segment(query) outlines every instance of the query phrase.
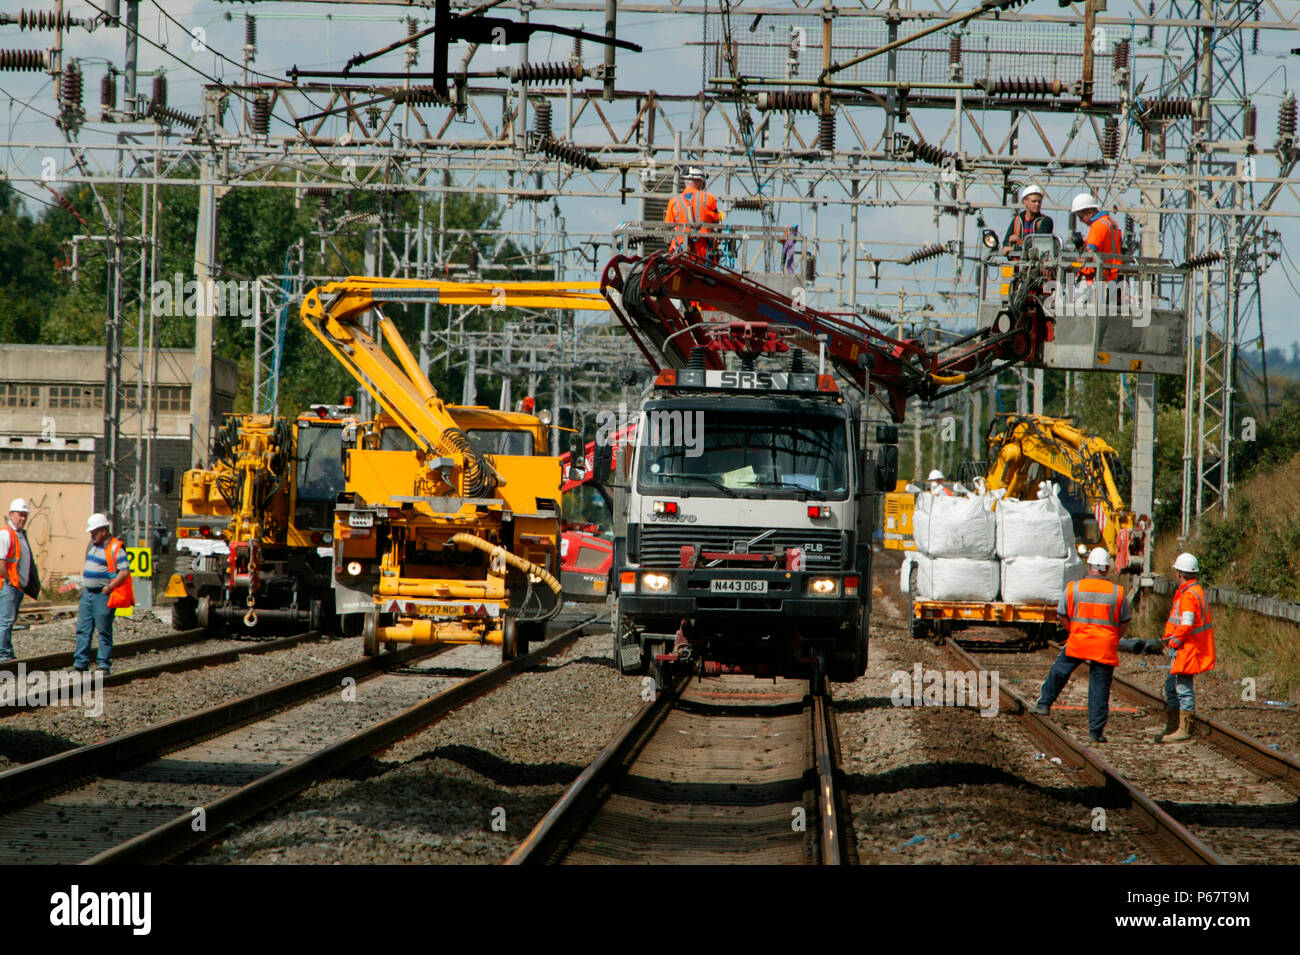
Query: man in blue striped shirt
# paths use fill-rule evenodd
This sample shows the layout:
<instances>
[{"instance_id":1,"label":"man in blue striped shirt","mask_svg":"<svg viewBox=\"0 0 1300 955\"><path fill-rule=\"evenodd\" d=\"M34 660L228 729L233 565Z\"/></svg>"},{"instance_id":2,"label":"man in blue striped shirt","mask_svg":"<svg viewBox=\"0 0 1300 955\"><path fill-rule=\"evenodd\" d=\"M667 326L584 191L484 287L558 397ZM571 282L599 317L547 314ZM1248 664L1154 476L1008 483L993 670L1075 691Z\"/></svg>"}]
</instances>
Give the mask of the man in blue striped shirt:
<instances>
[{"instance_id":1,"label":"man in blue striped shirt","mask_svg":"<svg viewBox=\"0 0 1300 955\"><path fill-rule=\"evenodd\" d=\"M83 583L78 615L76 648L74 654L74 668L82 672L89 670L92 636L98 630L97 668L108 674L111 666L113 623L116 612L108 606L109 594L117 587L125 583L130 576L128 559L125 546L110 534L108 517L96 512L88 519L86 528L90 538L82 574Z\"/></svg>"}]
</instances>

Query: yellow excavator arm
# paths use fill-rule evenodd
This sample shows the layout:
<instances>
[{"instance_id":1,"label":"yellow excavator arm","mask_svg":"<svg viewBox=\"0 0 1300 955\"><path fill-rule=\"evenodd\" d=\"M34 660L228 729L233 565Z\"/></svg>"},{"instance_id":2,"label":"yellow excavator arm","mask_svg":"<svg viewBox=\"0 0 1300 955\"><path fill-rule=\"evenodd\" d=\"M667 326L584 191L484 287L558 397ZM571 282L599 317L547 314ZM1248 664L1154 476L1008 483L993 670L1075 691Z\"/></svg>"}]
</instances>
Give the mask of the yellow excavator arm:
<instances>
[{"instance_id":1,"label":"yellow excavator arm","mask_svg":"<svg viewBox=\"0 0 1300 955\"><path fill-rule=\"evenodd\" d=\"M1038 415L1004 415L989 434L990 463L985 478L989 491L1005 487L1009 497L1024 498L1029 491L1030 476L1035 464L1080 485L1087 505L1095 511L1100 507L1099 531L1106 549L1115 556L1121 571L1141 557L1145 529L1127 507L1114 478L1119 459L1114 448L1101 438L1089 435L1067 420Z\"/></svg>"},{"instance_id":2,"label":"yellow excavator arm","mask_svg":"<svg viewBox=\"0 0 1300 955\"><path fill-rule=\"evenodd\" d=\"M595 289L598 283L526 282L472 283L365 277L351 277L310 290L301 308L302 321L414 441L429 471L462 496L474 498L489 494L497 483L489 462L473 450L391 320L378 311L381 304L449 304L592 310L607 310L608 305ZM379 341L361 325L361 318L372 309L377 314L377 326L398 361L388 357Z\"/></svg>"}]
</instances>

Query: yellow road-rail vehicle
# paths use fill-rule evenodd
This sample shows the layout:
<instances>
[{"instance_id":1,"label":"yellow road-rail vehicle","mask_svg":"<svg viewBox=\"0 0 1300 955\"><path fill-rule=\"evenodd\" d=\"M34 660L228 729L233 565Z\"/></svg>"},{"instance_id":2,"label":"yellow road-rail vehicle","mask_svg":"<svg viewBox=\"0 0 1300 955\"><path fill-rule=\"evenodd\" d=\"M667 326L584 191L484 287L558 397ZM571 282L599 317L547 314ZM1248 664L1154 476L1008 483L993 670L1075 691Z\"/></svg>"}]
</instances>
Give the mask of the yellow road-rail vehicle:
<instances>
[{"instance_id":1,"label":"yellow road-rail vehicle","mask_svg":"<svg viewBox=\"0 0 1300 955\"><path fill-rule=\"evenodd\" d=\"M171 623L180 630L201 626L212 632L274 634L299 628L330 629L334 626L331 582L334 504L344 485L340 454L344 429L357 422L351 406L319 404L292 420L265 414L230 415L215 437L212 466L188 470L183 477L177 547L182 563L169 582L165 595L174 598Z\"/></svg>"},{"instance_id":2,"label":"yellow road-rail vehicle","mask_svg":"<svg viewBox=\"0 0 1300 955\"><path fill-rule=\"evenodd\" d=\"M344 436L344 489L336 505L333 579L336 610L346 632L362 632L366 654L375 655L384 644L477 643L501 645L503 659L511 659L544 635L545 624L562 606L559 566L561 459L548 453L549 427L537 415L445 404L440 398L392 322L379 311L384 303L468 304L603 308L603 302L557 283L465 283L354 277L309 291L301 310L302 320L383 409L372 424L359 424ZM361 322L371 310L392 357Z\"/></svg>"}]
</instances>

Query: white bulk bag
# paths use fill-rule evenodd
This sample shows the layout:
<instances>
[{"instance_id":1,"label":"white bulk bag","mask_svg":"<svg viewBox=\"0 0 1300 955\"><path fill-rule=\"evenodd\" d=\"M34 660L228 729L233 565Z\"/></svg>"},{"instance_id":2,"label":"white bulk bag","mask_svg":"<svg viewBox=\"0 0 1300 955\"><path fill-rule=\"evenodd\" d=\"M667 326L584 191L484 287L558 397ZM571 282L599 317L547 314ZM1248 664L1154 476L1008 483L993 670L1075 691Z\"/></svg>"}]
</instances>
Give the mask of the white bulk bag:
<instances>
[{"instance_id":1,"label":"white bulk bag","mask_svg":"<svg viewBox=\"0 0 1300 955\"><path fill-rule=\"evenodd\" d=\"M1056 605L1064 593L1067 582L1085 577L1085 567L1076 553L1072 552L1067 557L1061 558L1034 556L1020 556L1004 558L1001 563L1001 587L1002 599L1008 603L1042 603Z\"/></svg>"},{"instance_id":2,"label":"white bulk bag","mask_svg":"<svg viewBox=\"0 0 1300 955\"><path fill-rule=\"evenodd\" d=\"M1032 501L1005 499L999 502L996 512L996 531L997 555L1002 558L1035 556L1062 559L1076 554L1072 518L1059 499L1059 484L1044 481L1039 491L1039 499Z\"/></svg>"},{"instance_id":3,"label":"white bulk bag","mask_svg":"<svg viewBox=\"0 0 1300 955\"><path fill-rule=\"evenodd\" d=\"M932 557L918 553L914 558L918 568L915 598L919 600L992 601L997 600L999 588L999 568L997 559L950 558Z\"/></svg>"},{"instance_id":4,"label":"white bulk bag","mask_svg":"<svg viewBox=\"0 0 1300 955\"><path fill-rule=\"evenodd\" d=\"M942 492L926 492L917 495L913 515L913 535L918 553L933 557L987 559L995 556L996 524L989 497L983 495L950 496Z\"/></svg>"}]
</instances>

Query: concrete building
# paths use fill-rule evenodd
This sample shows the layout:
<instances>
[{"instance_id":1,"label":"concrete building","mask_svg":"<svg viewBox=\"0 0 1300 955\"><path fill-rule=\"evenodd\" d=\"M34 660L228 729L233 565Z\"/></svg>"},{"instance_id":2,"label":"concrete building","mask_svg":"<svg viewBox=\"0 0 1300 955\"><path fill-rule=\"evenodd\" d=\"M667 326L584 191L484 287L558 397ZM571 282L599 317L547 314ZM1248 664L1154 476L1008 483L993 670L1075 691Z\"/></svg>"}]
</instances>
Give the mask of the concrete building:
<instances>
[{"instance_id":1,"label":"concrete building","mask_svg":"<svg viewBox=\"0 0 1300 955\"><path fill-rule=\"evenodd\" d=\"M0 344L0 508L17 496L28 498L32 509L27 530L45 582L53 586L60 575L80 572L86 541L85 518L94 511L113 512L105 498L104 414L104 349L99 346L71 346ZM182 472L200 462L191 461L190 385L193 379L193 352L166 348L158 353L156 387L144 389L144 416L139 414L137 352L124 350L122 374L124 384L119 435L119 512L113 531L129 545L135 545L131 517L137 443L141 443L142 478L152 485L153 518L152 523L157 574L172 565L166 556L174 540ZM213 360L213 418L216 423L233 408L238 385L238 366L226 359ZM140 488L136 501L142 506L145 492ZM152 454L146 448L152 432ZM152 419L156 409L156 432Z\"/></svg>"}]
</instances>

